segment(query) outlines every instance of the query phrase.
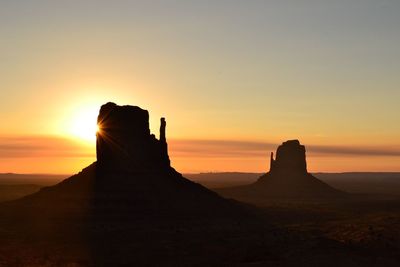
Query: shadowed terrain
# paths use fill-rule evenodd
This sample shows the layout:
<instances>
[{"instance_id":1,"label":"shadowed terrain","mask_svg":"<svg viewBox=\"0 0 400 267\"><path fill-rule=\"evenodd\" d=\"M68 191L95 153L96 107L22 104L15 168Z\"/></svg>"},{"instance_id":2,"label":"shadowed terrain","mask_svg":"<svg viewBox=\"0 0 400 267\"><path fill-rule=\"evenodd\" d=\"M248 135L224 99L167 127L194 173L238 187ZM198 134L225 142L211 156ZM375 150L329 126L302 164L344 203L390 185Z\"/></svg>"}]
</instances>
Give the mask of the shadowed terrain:
<instances>
[{"instance_id":1,"label":"shadowed terrain","mask_svg":"<svg viewBox=\"0 0 400 267\"><path fill-rule=\"evenodd\" d=\"M17 185L14 184L10 185L0 185L0 202L2 202L17 199L30 194L37 192L41 187L42 186L31 184L23 184Z\"/></svg>"}]
</instances>

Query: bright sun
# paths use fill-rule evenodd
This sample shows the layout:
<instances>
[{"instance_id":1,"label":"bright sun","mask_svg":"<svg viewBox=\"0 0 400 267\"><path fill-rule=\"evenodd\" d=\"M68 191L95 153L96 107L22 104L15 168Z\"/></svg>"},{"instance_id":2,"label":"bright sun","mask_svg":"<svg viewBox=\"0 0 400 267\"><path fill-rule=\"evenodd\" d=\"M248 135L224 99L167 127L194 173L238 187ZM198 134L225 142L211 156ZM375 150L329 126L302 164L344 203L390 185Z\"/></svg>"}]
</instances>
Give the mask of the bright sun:
<instances>
[{"instance_id":1,"label":"bright sun","mask_svg":"<svg viewBox=\"0 0 400 267\"><path fill-rule=\"evenodd\" d=\"M96 133L98 130L97 121L97 117L98 109L94 108L84 108L77 111L70 123L69 130L70 134L80 139L85 141L92 142L96 140Z\"/></svg>"}]
</instances>

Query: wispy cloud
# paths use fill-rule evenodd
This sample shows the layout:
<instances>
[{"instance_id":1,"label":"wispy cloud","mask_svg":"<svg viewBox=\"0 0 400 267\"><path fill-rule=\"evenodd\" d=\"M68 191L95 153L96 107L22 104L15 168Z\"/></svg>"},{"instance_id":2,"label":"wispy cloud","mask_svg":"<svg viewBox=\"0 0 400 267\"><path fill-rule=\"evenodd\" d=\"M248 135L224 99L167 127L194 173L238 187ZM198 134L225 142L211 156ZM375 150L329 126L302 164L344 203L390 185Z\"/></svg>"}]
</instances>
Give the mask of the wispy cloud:
<instances>
[{"instance_id":1,"label":"wispy cloud","mask_svg":"<svg viewBox=\"0 0 400 267\"><path fill-rule=\"evenodd\" d=\"M400 157L400 145L394 146L368 146L364 147L352 146L330 146L312 145L308 146L308 152L316 154L336 154L343 155L366 156L389 156Z\"/></svg>"},{"instance_id":2,"label":"wispy cloud","mask_svg":"<svg viewBox=\"0 0 400 267\"><path fill-rule=\"evenodd\" d=\"M3 136L0 139L0 158L21 158L44 157L92 157L95 155L91 148L83 144L67 138L52 136L15 136L11 137Z\"/></svg>"},{"instance_id":3,"label":"wispy cloud","mask_svg":"<svg viewBox=\"0 0 400 267\"><path fill-rule=\"evenodd\" d=\"M244 157L242 156L253 157L266 156L270 153L268 152L276 149L276 144L271 143L242 141L224 140L193 140L173 139L168 142L169 143L170 151L173 156L182 157Z\"/></svg>"},{"instance_id":4,"label":"wispy cloud","mask_svg":"<svg viewBox=\"0 0 400 267\"><path fill-rule=\"evenodd\" d=\"M78 142L67 138L52 136L30 136L4 137L0 137L0 158L30 158L35 157L74 158L95 157L95 150L94 146ZM175 157L198 158L240 158L251 157L256 158L260 157L265 158L269 157L269 153L276 150L278 143L229 140L211 140L189 139L170 139L168 143L171 156ZM340 155L355 156L400 157L400 146L370 146L366 147L354 146L326 146L306 144L307 154L315 157L319 156L323 157Z\"/></svg>"},{"instance_id":5,"label":"wispy cloud","mask_svg":"<svg viewBox=\"0 0 400 267\"><path fill-rule=\"evenodd\" d=\"M276 148L281 144L275 143L261 142L226 140L182 140L176 139L170 141L171 153L178 157L251 157L260 157L258 156L268 157L271 151L276 151ZM315 156L343 155L354 156L386 156L400 157L400 146L384 146L380 147L374 146L365 147L355 146L332 146L310 145L306 144L307 154Z\"/></svg>"}]
</instances>

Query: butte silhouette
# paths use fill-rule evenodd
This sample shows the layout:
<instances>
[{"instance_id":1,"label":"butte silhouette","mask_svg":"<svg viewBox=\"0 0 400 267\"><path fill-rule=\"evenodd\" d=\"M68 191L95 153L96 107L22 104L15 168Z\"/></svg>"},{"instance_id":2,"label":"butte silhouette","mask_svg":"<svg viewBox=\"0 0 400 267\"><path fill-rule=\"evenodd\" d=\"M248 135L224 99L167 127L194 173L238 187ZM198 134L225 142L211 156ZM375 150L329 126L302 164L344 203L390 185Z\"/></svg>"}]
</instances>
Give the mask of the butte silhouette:
<instances>
[{"instance_id":1,"label":"butte silhouette","mask_svg":"<svg viewBox=\"0 0 400 267\"><path fill-rule=\"evenodd\" d=\"M166 120L161 117L160 135L158 140L149 130L149 112L135 106L119 106L113 103L107 103L101 107L98 119L99 130L97 134L96 150L97 161L86 168L80 173L69 178L54 186L44 188L36 193L14 202L27 207L34 207L42 209L53 216L65 216L70 213L78 212L82 215L92 216L91 219L102 220L116 217L126 220L142 219L152 217L159 217L163 219L210 215L217 216L225 216L229 213L237 210L237 204L227 200L202 186L187 179L170 166L166 136Z\"/></svg>"},{"instance_id":2,"label":"butte silhouette","mask_svg":"<svg viewBox=\"0 0 400 267\"><path fill-rule=\"evenodd\" d=\"M305 146L301 145L298 140L290 140L283 143L278 148L276 152L276 159L271 151L270 168L269 172L261 176L255 183L248 185L225 188L215 190L225 196L243 200L244 199L283 198L331 198L344 197L346 193L333 188L315 177L307 171L306 154Z\"/></svg>"},{"instance_id":3,"label":"butte silhouette","mask_svg":"<svg viewBox=\"0 0 400 267\"><path fill-rule=\"evenodd\" d=\"M35 256L44 253L53 257L63 251L58 257L76 259L82 258L91 266L101 266L172 265L181 261L191 265L192 261L206 265L212 262L221 260L218 253L209 253L213 248L208 245L223 242L227 255L232 248L218 236L232 236L244 231L242 226L248 222L253 226L258 224L264 226L264 222L260 223L252 211L240 203L222 198L216 193L185 178L170 166L166 136L166 121L161 117L160 135L158 140L149 130L149 112L134 106L119 106L113 103L107 103L101 107L98 119L99 128L96 145L97 161L84 169L79 173L53 186L43 188L38 192L15 201L0 204L0 229L4 227L19 237L20 242L31 250L35 248ZM239 245L231 242L231 247Z\"/></svg>"}]
</instances>

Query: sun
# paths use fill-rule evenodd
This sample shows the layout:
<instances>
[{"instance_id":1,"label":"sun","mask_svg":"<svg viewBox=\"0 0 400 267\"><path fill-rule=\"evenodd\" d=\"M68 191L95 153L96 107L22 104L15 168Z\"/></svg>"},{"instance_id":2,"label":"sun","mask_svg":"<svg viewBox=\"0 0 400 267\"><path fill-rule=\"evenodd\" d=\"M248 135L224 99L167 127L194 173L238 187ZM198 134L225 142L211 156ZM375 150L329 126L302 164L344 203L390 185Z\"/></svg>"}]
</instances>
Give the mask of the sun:
<instances>
[{"instance_id":1,"label":"sun","mask_svg":"<svg viewBox=\"0 0 400 267\"><path fill-rule=\"evenodd\" d=\"M68 132L75 137L83 141L92 142L96 141L96 132L98 132L99 128L97 124L97 117L98 109L94 108L88 108L82 108L76 111L73 117L69 126Z\"/></svg>"}]
</instances>

